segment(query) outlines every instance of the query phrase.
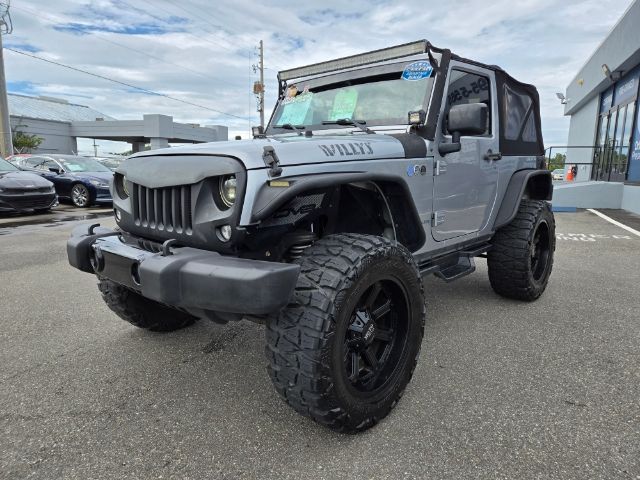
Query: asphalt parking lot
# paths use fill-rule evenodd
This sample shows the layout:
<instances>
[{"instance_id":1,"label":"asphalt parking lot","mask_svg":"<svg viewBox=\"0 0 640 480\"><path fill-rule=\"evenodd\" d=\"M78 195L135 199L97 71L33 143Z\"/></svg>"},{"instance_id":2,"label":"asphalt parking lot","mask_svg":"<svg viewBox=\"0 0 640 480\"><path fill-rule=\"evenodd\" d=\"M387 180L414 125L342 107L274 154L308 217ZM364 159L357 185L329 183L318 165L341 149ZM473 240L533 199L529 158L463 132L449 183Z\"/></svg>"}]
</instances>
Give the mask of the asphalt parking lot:
<instances>
[{"instance_id":1,"label":"asphalt parking lot","mask_svg":"<svg viewBox=\"0 0 640 480\"><path fill-rule=\"evenodd\" d=\"M179 478L378 479L417 478L640 478L640 238L587 211L556 214L558 239L554 271L546 293L539 301L528 304L498 298L490 289L484 260L478 259L478 272L448 285L433 277L426 278L428 317L422 353L414 378L397 408L376 427L358 436L335 434L294 413L277 397L264 370L263 327L245 321L221 327L207 321L173 334L153 334L135 329L114 316L102 303L93 277L70 268L65 259L65 240L78 219L46 221L28 225L0 227L0 479Z\"/></svg>"},{"instance_id":2,"label":"asphalt parking lot","mask_svg":"<svg viewBox=\"0 0 640 480\"><path fill-rule=\"evenodd\" d=\"M34 214L0 214L0 235L14 233L14 227L27 227L30 229L45 225L53 226L67 222L89 220L104 216L111 213L112 209L111 205L103 206L96 205L88 208L78 208L69 204L59 204L51 210L47 212ZM27 229L23 228L17 231L22 235Z\"/></svg>"}]
</instances>

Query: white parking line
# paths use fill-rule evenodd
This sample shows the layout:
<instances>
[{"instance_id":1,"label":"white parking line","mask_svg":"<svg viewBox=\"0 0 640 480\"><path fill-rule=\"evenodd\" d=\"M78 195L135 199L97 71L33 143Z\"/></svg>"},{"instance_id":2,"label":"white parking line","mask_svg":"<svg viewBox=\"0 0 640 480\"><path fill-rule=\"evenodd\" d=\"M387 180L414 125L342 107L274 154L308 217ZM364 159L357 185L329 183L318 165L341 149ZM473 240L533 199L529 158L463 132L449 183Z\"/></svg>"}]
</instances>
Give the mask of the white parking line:
<instances>
[{"instance_id":1,"label":"white parking line","mask_svg":"<svg viewBox=\"0 0 640 480\"><path fill-rule=\"evenodd\" d=\"M589 210L592 214L593 213L607 221L636 235L640 237L640 231L634 229L624 224L613 219L598 211L594 209L587 209L588 212Z\"/></svg>"}]
</instances>

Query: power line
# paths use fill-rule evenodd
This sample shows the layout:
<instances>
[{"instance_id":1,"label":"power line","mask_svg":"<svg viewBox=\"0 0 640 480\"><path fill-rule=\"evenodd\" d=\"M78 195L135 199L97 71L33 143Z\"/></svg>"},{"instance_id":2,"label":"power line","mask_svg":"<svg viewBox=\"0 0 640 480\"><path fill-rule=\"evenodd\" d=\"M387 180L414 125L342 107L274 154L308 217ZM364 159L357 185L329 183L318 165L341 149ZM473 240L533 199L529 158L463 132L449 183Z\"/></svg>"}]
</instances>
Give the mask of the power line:
<instances>
[{"instance_id":1,"label":"power line","mask_svg":"<svg viewBox=\"0 0 640 480\"><path fill-rule=\"evenodd\" d=\"M230 52L235 53L231 48L218 42L212 40L205 37L198 36L189 32L181 32L195 38L199 41L204 41L213 45L224 49ZM142 10L130 4L125 2L126 5L133 9L144 12L145 14L162 22L166 22L166 20L159 17L153 14L146 10ZM148 0L141 0L146 3L155 9L159 9L172 16L177 14L168 10ZM207 33L213 33L210 31L206 30L202 29Z\"/></svg>"},{"instance_id":2,"label":"power line","mask_svg":"<svg viewBox=\"0 0 640 480\"><path fill-rule=\"evenodd\" d=\"M14 52L38 59L57 65L110 81L131 87L138 90L161 96L222 114L238 118L248 118L224 112L208 107L190 102L129 84L63 64L45 59L36 55L29 55L24 52L11 49L7 49ZM100 40L174 66L178 67L204 77L211 78L203 73L182 65L177 64L126 45L99 36L100 32L93 31L94 37ZM30 9L22 7L16 7L22 10L53 24L64 21L47 15L47 18ZM188 32L180 32L193 37L200 41L205 41L229 51L237 54L237 52L226 46L216 42L215 43L204 37L200 37ZM157 16L136 6L123 2L126 5L133 10L141 12L163 23L167 23L166 19ZM159 8L171 16L177 15L148 1L150 0L142 0L146 3L155 8ZM82 33L89 32L72 24L66 24L67 28ZM192 15L196 15L199 13L179 6L180 5L173 5ZM211 24L215 27L225 30L221 25ZM263 65L263 68L274 71L275 70ZM6 3L0 0L0 5L6 5ZM203 29L207 33L214 33ZM264 109L263 102L261 109ZM199 14L197 18L202 18ZM247 55L251 58L251 54Z\"/></svg>"},{"instance_id":3,"label":"power line","mask_svg":"<svg viewBox=\"0 0 640 480\"><path fill-rule=\"evenodd\" d=\"M183 3L190 3L196 10L187 10L185 7L178 4L172 4L173 6L178 8L186 12L190 12L200 18L205 14L199 8L191 2L187 0ZM232 29L227 26L224 27L213 23L209 23L214 27L229 31L237 34L239 32L233 29ZM286 60L282 55L277 52L272 51L271 55L282 60ZM282 70L282 68L274 64L274 65L278 70ZM263 67L266 69L273 70L267 67ZM211 16L207 15L209 18L213 18ZM170 0L164 0L168 2ZM145 0L143 1L149 1Z\"/></svg>"},{"instance_id":4,"label":"power line","mask_svg":"<svg viewBox=\"0 0 640 480\"><path fill-rule=\"evenodd\" d=\"M237 115L232 114L199 104L175 97L159 92L157 92L111 78L75 67L51 60L29 53L11 48L5 47L6 50L25 56L40 60L45 62L85 74L138 90L145 93L163 97L168 99L207 110L223 115L244 120L248 118Z\"/></svg>"},{"instance_id":5,"label":"power line","mask_svg":"<svg viewBox=\"0 0 640 480\"><path fill-rule=\"evenodd\" d=\"M96 38L100 40L140 54L167 64L172 65L191 72L205 78L212 80L210 76L186 66L175 63L148 53L109 39L99 36L100 32L92 32ZM54 24L59 21L53 17L48 15L46 17L29 8L14 6L14 7L44 20L52 24ZM81 28L69 24L67 27L75 31L82 33L86 33L86 31Z\"/></svg>"},{"instance_id":6,"label":"power line","mask_svg":"<svg viewBox=\"0 0 640 480\"><path fill-rule=\"evenodd\" d=\"M230 32L239 33L227 27L226 27L208 22L202 18L202 14L197 10L189 10L180 5L175 3L171 3L167 0L170 5L187 13L190 20L194 20L194 16L201 22L223 30L232 31ZM238 52L229 47L218 42L214 42L204 37L199 37L195 35L185 32L189 35L193 36L199 40L203 40L218 46L234 54L238 54ZM141 0L144 2L153 7L161 10L170 15L176 15L176 12L172 12L148 0ZM166 21L145 10L144 13L160 21ZM274 64L277 70L265 66L265 68L273 71L282 70L280 66ZM207 29L200 27L205 33L214 34L211 30ZM252 58L251 54L246 55L241 55L248 58ZM126 4L133 8L130 4Z\"/></svg>"},{"instance_id":7,"label":"power line","mask_svg":"<svg viewBox=\"0 0 640 480\"><path fill-rule=\"evenodd\" d=\"M222 30L226 29L220 25L208 22L207 20L203 18L203 13L198 11L195 12L186 8L178 3L171 3L172 6L176 7L185 12L189 14L194 15L202 21L207 23L214 27L214 28L218 28Z\"/></svg>"}]
</instances>

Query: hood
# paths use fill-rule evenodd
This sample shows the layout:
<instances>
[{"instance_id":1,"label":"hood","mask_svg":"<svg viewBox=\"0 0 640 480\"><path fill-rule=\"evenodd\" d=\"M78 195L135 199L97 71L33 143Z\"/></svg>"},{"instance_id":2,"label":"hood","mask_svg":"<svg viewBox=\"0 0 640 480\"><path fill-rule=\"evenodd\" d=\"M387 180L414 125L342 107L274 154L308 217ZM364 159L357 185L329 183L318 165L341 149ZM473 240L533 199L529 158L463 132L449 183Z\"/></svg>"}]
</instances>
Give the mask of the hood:
<instances>
[{"instance_id":1,"label":"hood","mask_svg":"<svg viewBox=\"0 0 640 480\"><path fill-rule=\"evenodd\" d=\"M109 182L113 176L113 172L108 172L69 172L76 176L76 177L88 180L97 180L105 183L109 183Z\"/></svg>"},{"instance_id":2,"label":"hood","mask_svg":"<svg viewBox=\"0 0 640 480\"><path fill-rule=\"evenodd\" d=\"M53 186L53 183L49 181L37 174L25 171L13 171L9 172L0 172L0 188L22 189L26 190Z\"/></svg>"},{"instance_id":3,"label":"hood","mask_svg":"<svg viewBox=\"0 0 640 480\"><path fill-rule=\"evenodd\" d=\"M407 154L405 143L397 138L412 137L412 142L419 141L422 145L422 149L426 155L426 142L415 135L402 134L394 136L382 134L348 134L346 135L316 135L312 137L292 135L246 140L204 143L160 150L140 152L128 158L173 155L206 155L235 157L242 161L248 170L264 168L263 151L265 146L272 146L282 166L341 161L405 158Z\"/></svg>"}]
</instances>

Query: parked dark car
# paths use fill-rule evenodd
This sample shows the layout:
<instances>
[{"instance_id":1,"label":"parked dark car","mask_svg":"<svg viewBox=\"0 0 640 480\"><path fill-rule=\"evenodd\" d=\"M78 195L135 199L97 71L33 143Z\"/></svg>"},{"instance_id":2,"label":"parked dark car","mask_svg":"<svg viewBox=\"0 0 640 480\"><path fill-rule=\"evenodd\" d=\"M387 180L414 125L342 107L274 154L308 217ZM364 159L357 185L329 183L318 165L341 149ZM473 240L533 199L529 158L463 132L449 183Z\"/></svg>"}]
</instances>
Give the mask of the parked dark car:
<instances>
[{"instance_id":1,"label":"parked dark car","mask_svg":"<svg viewBox=\"0 0 640 480\"><path fill-rule=\"evenodd\" d=\"M4 159L0 158L0 212L20 212L43 211L50 209L57 204L57 198L53 183L33 173L21 170Z\"/></svg>"},{"instance_id":2,"label":"parked dark car","mask_svg":"<svg viewBox=\"0 0 640 480\"><path fill-rule=\"evenodd\" d=\"M76 207L86 207L96 204L112 203L112 199L109 189L109 183L113 176L113 171L91 158L69 155L34 155L27 158L21 158L16 161L17 165L23 169L32 171L46 178L54 183L59 198L69 199Z\"/></svg>"}]
</instances>

